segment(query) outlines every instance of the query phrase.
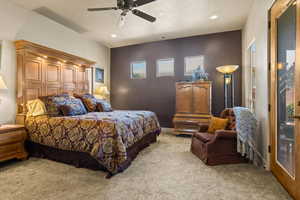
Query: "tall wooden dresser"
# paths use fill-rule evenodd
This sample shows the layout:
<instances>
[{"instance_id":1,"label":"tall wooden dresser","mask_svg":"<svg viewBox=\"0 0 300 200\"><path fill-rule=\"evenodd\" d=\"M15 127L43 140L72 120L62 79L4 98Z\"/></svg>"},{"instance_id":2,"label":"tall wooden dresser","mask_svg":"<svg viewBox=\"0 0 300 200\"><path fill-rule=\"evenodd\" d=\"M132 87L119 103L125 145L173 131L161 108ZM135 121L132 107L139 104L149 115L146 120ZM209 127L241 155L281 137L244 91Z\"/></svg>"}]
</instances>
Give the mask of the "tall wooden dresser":
<instances>
[{"instance_id":1,"label":"tall wooden dresser","mask_svg":"<svg viewBox=\"0 0 300 200\"><path fill-rule=\"evenodd\" d=\"M175 130L175 134L192 134L199 130L199 124L208 124L211 117L211 97L212 85L210 81L201 81L197 82L176 82L176 113L173 119L174 126Z\"/></svg>"}]
</instances>

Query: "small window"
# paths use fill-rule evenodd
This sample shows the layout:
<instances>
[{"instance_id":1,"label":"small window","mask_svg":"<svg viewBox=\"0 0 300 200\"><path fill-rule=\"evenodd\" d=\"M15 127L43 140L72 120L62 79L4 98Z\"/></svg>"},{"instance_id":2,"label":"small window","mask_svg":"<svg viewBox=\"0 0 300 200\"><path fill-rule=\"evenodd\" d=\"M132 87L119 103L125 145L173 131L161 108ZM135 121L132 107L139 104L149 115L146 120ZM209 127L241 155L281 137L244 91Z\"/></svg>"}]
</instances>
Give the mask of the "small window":
<instances>
[{"instance_id":1,"label":"small window","mask_svg":"<svg viewBox=\"0 0 300 200\"><path fill-rule=\"evenodd\" d=\"M146 79L146 61L135 61L131 63L131 79Z\"/></svg>"},{"instance_id":2,"label":"small window","mask_svg":"<svg viewBox=\"0 0 300 200\"><path fill-rule=\"evenodd\" d=\"M185 57L185 61L184 74L186 76L191 76L194 71L199 67L203 66L204 68L204 56L200 55L202 56Z\"/></svg>"},{"instance_id":3,"label":"small window","mask_svg":"<svg viewBox=\"0 0 300 200\"><path fill-rule=\"evenodd\" d=\"M157 60L157 67L156 76L159 77L174 76L174 58L170 58L166 59L163 59Z\"/></svg>"}]
</instances>

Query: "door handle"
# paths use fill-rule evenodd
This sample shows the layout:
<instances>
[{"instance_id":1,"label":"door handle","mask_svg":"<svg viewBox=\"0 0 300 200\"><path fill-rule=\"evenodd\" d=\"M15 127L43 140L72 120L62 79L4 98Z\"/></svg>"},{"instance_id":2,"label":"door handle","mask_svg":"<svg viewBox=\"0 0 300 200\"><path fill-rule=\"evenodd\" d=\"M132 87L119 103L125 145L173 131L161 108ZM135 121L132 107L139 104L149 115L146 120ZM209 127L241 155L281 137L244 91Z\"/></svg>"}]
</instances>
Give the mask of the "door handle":
<instances>
[{"instance_id":1,"label":"door handle","mask_svg":"<svg viewBox=\"0 0 300 200\"><path fill-rule=\"evenodd\" d=\"M295 119L300 119L300 115L296 115L292 117Z\"/></svg>"}]
</instances>

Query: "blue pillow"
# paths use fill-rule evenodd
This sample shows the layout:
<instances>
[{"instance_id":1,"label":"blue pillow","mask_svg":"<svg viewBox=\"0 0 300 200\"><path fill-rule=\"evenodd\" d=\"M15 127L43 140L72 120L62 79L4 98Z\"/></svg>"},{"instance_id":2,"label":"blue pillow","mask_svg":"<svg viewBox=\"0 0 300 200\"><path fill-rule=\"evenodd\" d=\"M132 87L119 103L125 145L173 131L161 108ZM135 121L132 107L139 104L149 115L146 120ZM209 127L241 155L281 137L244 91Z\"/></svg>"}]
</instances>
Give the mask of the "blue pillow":
<instances>
[{"instance_id":1,"label":"blue pillow","mask_svg":"<svg viewBox=\"0 0 300 200\"><path fill-rule=\"evenodd\" d=\"M81 100L73 97L66 97L64 98L53 98L53 102L61 112L64 116L71 116L87 114L87 111L84 106Z\"/></svg>"}]
</instances>

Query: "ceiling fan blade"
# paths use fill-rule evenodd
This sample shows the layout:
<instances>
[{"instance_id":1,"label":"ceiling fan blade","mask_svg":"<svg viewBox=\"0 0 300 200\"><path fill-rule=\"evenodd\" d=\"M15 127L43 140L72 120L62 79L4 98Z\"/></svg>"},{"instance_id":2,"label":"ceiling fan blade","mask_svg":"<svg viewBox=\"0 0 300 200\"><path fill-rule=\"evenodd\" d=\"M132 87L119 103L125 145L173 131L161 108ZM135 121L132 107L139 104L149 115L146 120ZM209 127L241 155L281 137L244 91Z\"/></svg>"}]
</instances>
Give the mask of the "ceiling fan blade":
<instances>
[{"instance_id":1,"label":"ceiling fan blade","mask_svg":"<svg viewBox=\"0 0 300 200\"><path fill-rule=\"evenodd\" d=\"M157 0L137 0L134 2L134 6L136 7L144 5L155 1Z\"/></svg>"},{"instance_id":2,"label":"ceiling fan blade","mask_svg":"<svg viewBox=\"0 0 300 200\"><path fill-rule=\"evenodd\" d=\"M101 11L112 10L116 10L119 8L115 7L108 7L104 8L88 8L88 11Z\"/></svg>"},{"instance_id":3,"label":"ceiling fan blade","mask_svg":"<svg viewBox=\"0 0 300 200\"><path fill-rule=\"evenodd\" d=\"M133 14L142 18L146 20L151 22L155 22L156 20L156 18L145 13L139 10L135 9L136 10L132 10L132 12Z\"/></svg>"}]
</instances>

